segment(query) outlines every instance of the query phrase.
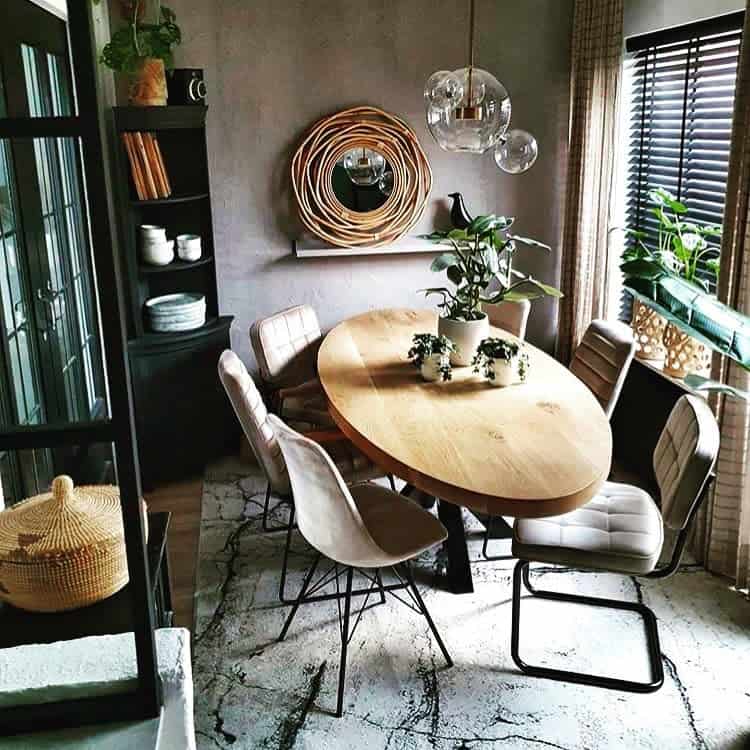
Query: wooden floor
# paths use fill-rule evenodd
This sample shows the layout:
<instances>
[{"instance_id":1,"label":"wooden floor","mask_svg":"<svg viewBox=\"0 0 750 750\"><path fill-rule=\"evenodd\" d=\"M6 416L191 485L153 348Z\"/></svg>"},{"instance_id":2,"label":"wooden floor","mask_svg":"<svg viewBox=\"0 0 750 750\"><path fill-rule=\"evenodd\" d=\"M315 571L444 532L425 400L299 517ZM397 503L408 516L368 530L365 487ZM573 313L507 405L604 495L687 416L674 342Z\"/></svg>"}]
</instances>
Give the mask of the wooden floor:
<instances>
[{"instance_id":1,"label":"wooden floor","mask_svg":"<svg viewBox=\"0 0 750 750\"><path fill-rule=\"evenodd\" d=\"M168 536L168 544L175 626L188 628L192 634L194 625L194 600L195 584L199 546L201 511L201 501L203 484L202 477L165 484L144 494L150 511L172 512Z\"/></svg>"}]
</instances>

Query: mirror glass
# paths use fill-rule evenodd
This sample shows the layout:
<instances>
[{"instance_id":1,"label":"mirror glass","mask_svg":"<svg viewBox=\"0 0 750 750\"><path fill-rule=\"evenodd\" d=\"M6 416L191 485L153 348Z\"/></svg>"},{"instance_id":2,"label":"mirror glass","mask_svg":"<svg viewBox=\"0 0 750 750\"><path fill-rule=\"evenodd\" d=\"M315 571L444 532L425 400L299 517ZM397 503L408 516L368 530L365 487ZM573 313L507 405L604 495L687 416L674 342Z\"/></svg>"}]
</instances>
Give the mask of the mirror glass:
<instances>
[{"instance_id":1,"label":"mirror glass","mask_svg":"<svg viewBox=\"0 0 750 750\"><path fill-rule=\"evenodd\" d=\"M335 165L332 175L332 189L340 203L351 211L366 212L378 209L385 203L393 188L393 172L385 157L378 152L367 148L358 148L347 151Z\"/></svg>"}]
</instances>

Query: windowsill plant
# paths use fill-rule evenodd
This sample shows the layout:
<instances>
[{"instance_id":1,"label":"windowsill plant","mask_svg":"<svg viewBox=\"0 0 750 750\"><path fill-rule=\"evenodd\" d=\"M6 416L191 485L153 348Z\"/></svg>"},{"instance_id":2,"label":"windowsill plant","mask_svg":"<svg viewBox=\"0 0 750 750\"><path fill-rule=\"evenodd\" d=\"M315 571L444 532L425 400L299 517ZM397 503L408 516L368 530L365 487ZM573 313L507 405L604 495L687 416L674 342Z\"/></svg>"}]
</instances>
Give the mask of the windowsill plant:
<instances>
[{"instance_id":1,"label":"windowsill plant","mask_svg":"<svg viewBox=\"0 0 750 750\"><path fill-rule=\"evenodd\" d=\"M449 381L452 377L452 370L449 357L456 347L452 341L444 335L437 336L427 333L418 333L413 336L412 345L407 355L415 367L419 368L422 376L427 381Z\"/></svg>"},{"instance_id":2,"label":"windowsill plant","mask_svg":"<svg viewBox=\"0 0 750 750\"><path fill-rule=\"evenodd\" d=\"M156 0L135 0L121 3L122 10L127 23L113 34L109 43L103 48L100 60L105 66L130 78L129 99L131 104L138 106L158 106L167 104L167 94L165 68L171 68L173 64L172 48L181 43L181 31L175 22L176 16L173 11Z\"/></svg>"}]
</instances>

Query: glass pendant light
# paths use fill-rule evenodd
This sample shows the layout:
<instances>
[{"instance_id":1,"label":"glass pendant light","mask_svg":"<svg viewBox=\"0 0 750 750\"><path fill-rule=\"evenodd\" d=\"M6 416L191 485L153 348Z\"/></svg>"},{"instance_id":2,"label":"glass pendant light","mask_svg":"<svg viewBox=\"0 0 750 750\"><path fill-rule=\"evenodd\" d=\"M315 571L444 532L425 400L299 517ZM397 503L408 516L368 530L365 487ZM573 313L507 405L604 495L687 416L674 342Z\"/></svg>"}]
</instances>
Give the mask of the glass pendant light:
<instances>
[{"instance_id":1,"label":"glass pendant light","mask_svg":"<svg viewBox=\"0 0 750 750\"><path fill-rule=\"evenodd\" d=\"M510 174L520 174L531 168L537 160L538 154L538 145L534 136L525 131L516 129L507 132L500 143L496 146L494 155L497 166L502 170Z\"/></svg>"},{"instance_id":2,"label":"glass pendant light","mask_svg":"<svg viewBox=\"0 0 750 750\"><path fill-rule=\"evenodd\" d=\"M394 176L392 171L388 170L383 175L380 179L378 183L378 187L381 193L386 197L390 196L393 190L394 184Z\"/></svg>"},{"instance_id":3,"label":"glass pendant light","mask_svg":"<svg viewBox=\"0 0 750 750\"><path fill-rule=\"evenodd\" d=\"M364 147L347 151L343 158L343 165L349 177L354 184L361 186L371 186L378 182L384 174L386 162L385 158L379 153Z\"/></svg>"},{"instance_id":4,"label":"glass pendant light","mask_svg":"<svg viewBox=\"0 0 750 750\"><path fill-rule=\"evenodd\" d=\"M491 74L474 66L474 0L470 0L469 66L452 72L440 71L429 77L425 90L427 126L440 147L447 151L458 152L483 153L496 145L509 126L511 114L511 102L506 88Z\"/></svg>"}]
</instances>

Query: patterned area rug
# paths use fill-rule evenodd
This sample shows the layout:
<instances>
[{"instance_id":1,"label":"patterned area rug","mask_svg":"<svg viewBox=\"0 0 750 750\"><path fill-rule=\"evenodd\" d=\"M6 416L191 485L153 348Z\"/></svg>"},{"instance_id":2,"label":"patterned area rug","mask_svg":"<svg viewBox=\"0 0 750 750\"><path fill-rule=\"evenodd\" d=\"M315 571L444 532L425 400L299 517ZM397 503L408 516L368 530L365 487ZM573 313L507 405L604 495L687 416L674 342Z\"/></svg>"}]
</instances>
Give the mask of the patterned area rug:
<instances>
[{"instance_id":1,"label":"patterned area rug","mask_svg":"<svg viewBox=\"0 0 750 750\"><path fill-rule=\"evenodd\" d=\"M536 572L546 588L635 600L642 597L659 618L666 679L663 689L651 695L635 695L526 677L517 671L510 657L510 607L512 562L479 562L481 526L468 516L475 594L455 596L443 589L440 557L430 553L417 560L415 575L428 607L456 664L448 670L424 620L394 600L366 609L350 646L344 718L334 719L340 643L336 602L302 606L285 642L275 642L288 611L277 599L284 534L262 534L259 527L265 484L257 467L229 459L210 468L204 488L194 661L198 747L207 749L412 750L427 748L438 750L620 748L697 749L750 748L750 604L723 581L690 564L669 580L652 582L602 574L564 573L543 567ZM639 679L648 677L643 630L637 617L628 613L598 612L582 606L524 600L522 614L521 654L530 662ZM312 554L300 536L295 536L289 590L297 591ZM508 544L497 540L494 554Z\"/></svg>"}]
</instances>

